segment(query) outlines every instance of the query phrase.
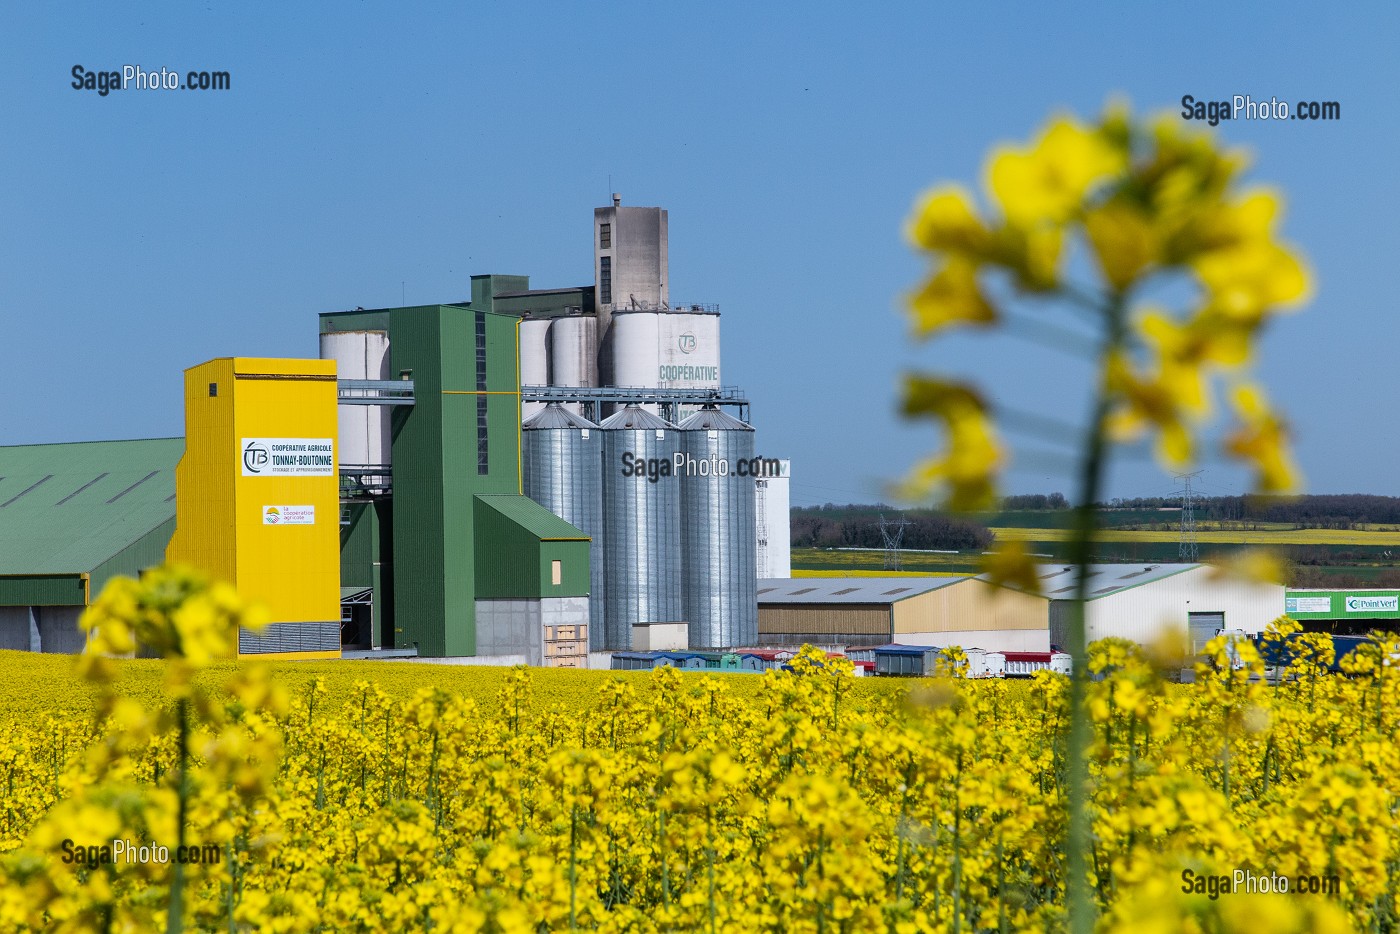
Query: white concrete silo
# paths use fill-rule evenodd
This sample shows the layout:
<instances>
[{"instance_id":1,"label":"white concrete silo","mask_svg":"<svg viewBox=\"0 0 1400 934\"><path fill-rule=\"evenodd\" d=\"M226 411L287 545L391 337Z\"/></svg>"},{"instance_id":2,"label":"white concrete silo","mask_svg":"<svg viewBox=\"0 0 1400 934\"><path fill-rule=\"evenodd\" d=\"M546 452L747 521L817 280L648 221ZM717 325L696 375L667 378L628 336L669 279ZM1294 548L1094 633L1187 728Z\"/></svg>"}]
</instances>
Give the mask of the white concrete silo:
<instances>
[{"instance_id":1,"label":"white concrete silo","mask_svg":"<svg viewBox=\"0 0 1400 934\"><path fill-rule=\"evenodd\" d=\"M378 470L387 469L391 464L390 407L379 405L340 404L338 408L338 462L343 467L365 466ZM326 332L320 335L320 358L336 360L338 379L390 380L389 340L387 332L375 330Z\"/></svg>"},{"instance_id":2,"label":"white concrete silo","mask_svg":"<svg viewBox=\"0 0 1400 934\"><path fill-rule=\"evenodd\" d=\"M522 386L551 386L550 377L548 339L553 318L524 318L519 327L520 381ZM544 408L544 404L537 402L522 402L521 417L526 419Z\"/></svg>"}]
</instances>

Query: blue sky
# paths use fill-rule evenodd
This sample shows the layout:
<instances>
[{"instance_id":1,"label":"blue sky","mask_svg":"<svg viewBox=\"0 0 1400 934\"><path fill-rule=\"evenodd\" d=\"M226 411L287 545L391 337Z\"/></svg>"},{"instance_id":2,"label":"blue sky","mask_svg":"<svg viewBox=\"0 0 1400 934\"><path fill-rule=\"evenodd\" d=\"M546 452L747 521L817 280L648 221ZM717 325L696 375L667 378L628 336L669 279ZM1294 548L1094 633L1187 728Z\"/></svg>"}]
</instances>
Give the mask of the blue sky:
<instances>
[{"instance_id":1,"label":"blue sky","mask_svg":"<svg viewBox=\"0 0 1400 934\"><path fill-rule=\"evenodd\" d=\"M794 459L794 503L870 501L936 442L934 431L896 416L898 374L917 367L972 373L1001 407L1078 424L1086 407L1084 364L1024 338L972 336L914 346L898 304L923 267L900 238L914 196L939 180L976 181L989 146L1026 138L1057 109L1092 115L1117 93L1141 110L1179 109L1181 95L1340 101L1341 121L1223 124L1224 138L1254 151L1254 176L1287 192L1286 236L1310 257L1318 296L1267 334L1257 372L1292 420L1308 491L1400 494L1393 273L1400 250L1395 5L1365 4L1322 11L1292 3L1231 12L1213 4L1082 4L1073 10L1026 4L839 4L415 4L145 4L141 12L63 4L6 5L0 16L0 167L0 444L179 435L181 369L218 355L315 356L318 311L466 299L471 273L526 273L539 288L591 281L590 211L619 190L625 202L669 209L671 296L722 307L724 381L750 392L761 452ZM79 92L70 87L72 67L230 71L229 92ZM1021 419L1007 437L1016 452L1009 492L1071 491L1063 446ZM1148 459L1130 452L1113 467L1108 496L1163 495L1178 486ZM1196 483L1207 494L1246 492L1248 476L1213 458Z\"/></svg>"}]
</instances>

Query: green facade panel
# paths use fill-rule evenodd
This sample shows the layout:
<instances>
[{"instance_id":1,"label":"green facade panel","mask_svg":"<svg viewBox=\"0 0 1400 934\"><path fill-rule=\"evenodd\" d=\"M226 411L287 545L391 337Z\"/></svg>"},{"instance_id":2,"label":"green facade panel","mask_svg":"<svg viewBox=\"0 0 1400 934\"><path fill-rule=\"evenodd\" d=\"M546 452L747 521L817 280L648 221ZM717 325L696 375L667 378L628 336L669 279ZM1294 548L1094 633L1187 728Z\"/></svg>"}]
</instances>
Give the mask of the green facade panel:
<instances>
[{"instance_id":1,"label":"green facade panel","mask_svg":"<svg viewBox=\"0 0 1400 934\"><path fill-rule=\"evenodd\" d=\"M348 507L349 523L341 526L341 579L342 591L349 589L358 590L367 589L373 586L374 545L375 529L375 515L373 502L352 503Z\"/></svg>"},{"instance_id":2,"label":"green facade panel","mask_svg":"<svg viewBox=\"0 0 1400 934\"><path fill-rule=\"evenodd\" d=\"M586 535L526 497L517 495L481 495L476 497L475 528L478 548L476 565L477 597L484 599L537 599L543 597L587 596L590 588L589 563L589 540ZM560 582L555 585L553 563L560 561Z\"/></svg>"},{"instance_id":3,"label":"green facade panel","mask_svg":"<svg viewBox=\"0 0 1400 934\"><path fill-rule=\"evenodd\" d=\"M473 655L476 651L475 602L477 598L475 494L520 494L517 318L459 305L440 305L395 309L365 314L382 314L390 337L391 369L413 372L415 405L395 418L392 446L394 483L392 532L394 647L415 647L425 656ZM478 357L478 337L484 336L485 356Z\"/></svg>"},{"instance_id":4,"label":"green facade panel","mask_svg":"<svg viewBox=\"0 0 1400 934\"><path fill-rule=\"evenodd\" d=\"M391 368L396 372L411 370L415 386L415 405L393 434L394 516L393 545L395 557L394 617L393 648L417 647L421 655L446 655L446 584L449 573L445 525L445 478L443 470L443 422L441 314L434 308L406 308L389 311Z\"/></svg>"},{"instance_id":5,"label":"green facade panel","mask_svg":"<svg viewBox=\"0 0 1400 934\"><path fill-rule=\"evenodd\" d=\"M388 330L390 315L388 310L369 311L360 310L335 313L323 313L320 317L320 333L348 331L379 330Z\"/></svg>"},{"instance_id":6,"label":"green facade panel","mask_svg":"<svg viewBox=\"0 0 1400 934\"><path fill-rule=\"evenodd\" d=\"M93 570L90 575L90 596L96 598L112 577L118 575L138 578L144 570L164 564L167 547L175 531L177 521L173 517L146 535L141 537Z\"/></svg>"},{"instance_id":7,"label":"green facade panel","mask_svg":"<svg viewBox=\"0 0 1400 934\"><path fill-rule=\"evenodd\" d=\"M1362 589L1346 590L1290 590L1285 592L1285 615L1300 621L1319 619L1391 619L1400 617L1400 590Z\"/></svg>"},{"instance_id":8,"label":"green facade panel","mask_svg":"<svg viewBox=\"0 0 1400 934\"><path fill-rule=\"evenodd\" d=\"M0 576L0 606L85 606L86 591L85 582L80 574L67 575Z\"/></svg>"}]
</instances>

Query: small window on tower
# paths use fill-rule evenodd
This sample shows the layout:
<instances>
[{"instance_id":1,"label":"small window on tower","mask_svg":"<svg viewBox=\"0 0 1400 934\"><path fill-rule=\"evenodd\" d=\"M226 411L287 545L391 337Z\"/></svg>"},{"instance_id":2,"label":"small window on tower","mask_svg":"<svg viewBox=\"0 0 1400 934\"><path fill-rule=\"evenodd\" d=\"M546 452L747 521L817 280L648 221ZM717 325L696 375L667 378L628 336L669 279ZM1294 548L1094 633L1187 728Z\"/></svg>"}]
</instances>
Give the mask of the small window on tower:
<instances>
[{"instance_id":1,"label":"small window on tower","mask_svg":"<svg viewBox=\"0 0 1400 934\"><path fill-rule=\"evenodd\" d=\"M611 282L611 257L600 257L599 286L599 300L604 304L612 303Z\"/></svg>"},{"instance_id":2,"label":"small window on tower","mask_svg":"<svg viewBox=\"0 0 1400 934\"><path fill-rule=\"evenodd\" d=\"M610 223L602 223L599 229L599 249L611 249L611 227Z\"/></svg>"}]
</instances>

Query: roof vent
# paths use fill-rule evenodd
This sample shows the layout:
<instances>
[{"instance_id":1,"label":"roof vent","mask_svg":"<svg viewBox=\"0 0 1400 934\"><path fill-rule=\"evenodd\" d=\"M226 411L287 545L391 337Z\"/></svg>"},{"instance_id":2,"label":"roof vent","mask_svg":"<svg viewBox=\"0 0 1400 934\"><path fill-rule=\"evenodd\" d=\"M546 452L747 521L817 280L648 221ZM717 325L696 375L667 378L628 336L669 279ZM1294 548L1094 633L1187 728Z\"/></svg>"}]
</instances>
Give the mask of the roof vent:
<instances>
[{"instance_id":1,"label":"roof vent","mask_svg":"<svg viewBox=\"0 0 1400 934\"><path fill-rule=\"evenodd\" d=\"M620 193L614 192L612 196L613 200L613 204L614 208L620 207L621 203L621 197Z\"/></svg>"}]
</instances>

